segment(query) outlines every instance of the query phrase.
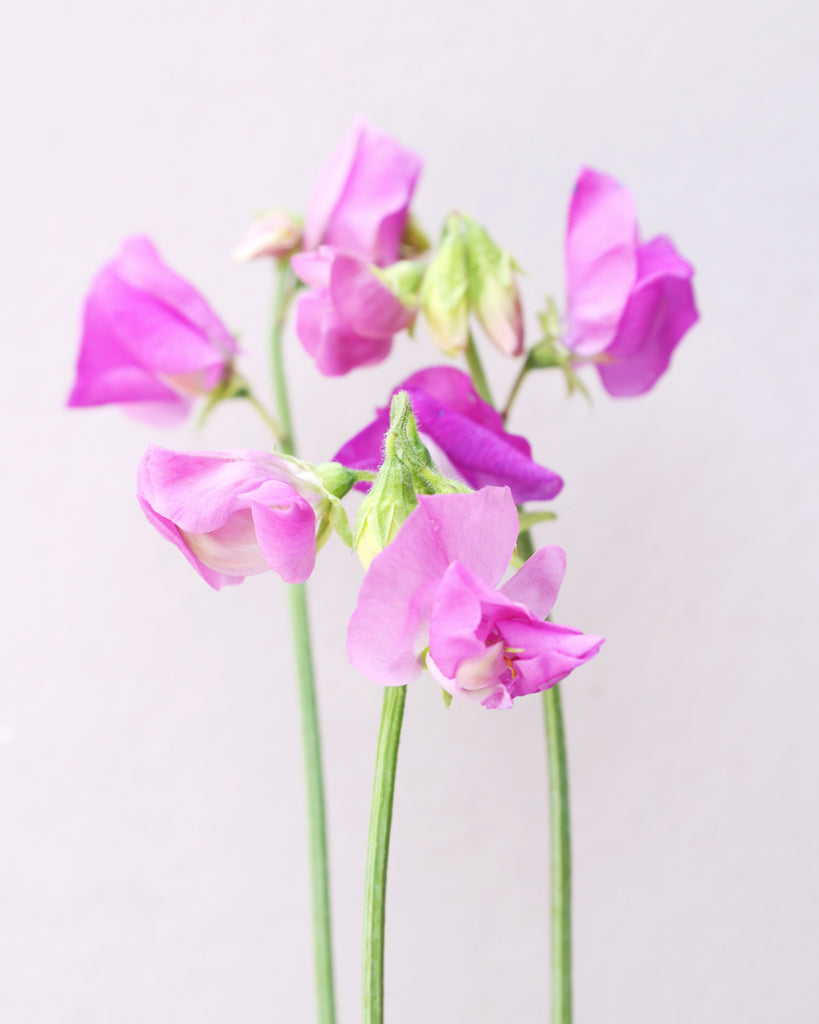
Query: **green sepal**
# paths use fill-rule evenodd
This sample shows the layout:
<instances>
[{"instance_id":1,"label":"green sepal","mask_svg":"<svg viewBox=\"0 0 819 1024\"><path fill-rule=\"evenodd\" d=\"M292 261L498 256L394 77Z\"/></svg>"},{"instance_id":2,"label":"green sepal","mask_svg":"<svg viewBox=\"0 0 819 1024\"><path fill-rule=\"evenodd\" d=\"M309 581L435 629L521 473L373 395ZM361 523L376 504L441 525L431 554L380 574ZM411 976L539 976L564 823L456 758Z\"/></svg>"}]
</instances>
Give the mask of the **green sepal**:
<instances>
[{"instance_id":1,"label":"green sepal","mask_svg":"<svg viewBox=\"0 0 819 1024\"><path fill-rule=\"evenodd\" d=\"M449 710L451 706L453 700L453 696L447 691L441 688L441 692L445 708Z\"/></svg>"}]
</instances>

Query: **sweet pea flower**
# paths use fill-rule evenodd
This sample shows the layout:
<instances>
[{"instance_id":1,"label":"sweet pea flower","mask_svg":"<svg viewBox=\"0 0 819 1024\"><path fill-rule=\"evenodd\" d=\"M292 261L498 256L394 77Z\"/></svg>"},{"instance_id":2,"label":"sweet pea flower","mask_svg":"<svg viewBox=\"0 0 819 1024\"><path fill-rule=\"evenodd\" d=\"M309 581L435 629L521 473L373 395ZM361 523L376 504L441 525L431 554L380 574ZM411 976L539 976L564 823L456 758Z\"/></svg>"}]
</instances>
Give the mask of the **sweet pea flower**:
<instances>
[{"instance_id":1,"label":"sweet pea flower","mask_svg":"<svg viewBox=\"0 0 819 1024\"><path fill-rule=\"evenodd\" d=\"M312 356L319 371L328 376L342 375L357 367L374 365L387 357L391 349L394 334L410 325L415 312L403 304L367 263L357 257L323 246L314 252L298 254L291 260L294 271L311 288L298 297L295 315L295 331L304 348Z\"/></svg>"},{"instance_id":2,"label":"sweet pea flower","mask_svg":"<svg viewBox=\"0 0 819 1024\"><path fill-rule=\"evenodd\" d=\"M277 207L259 216L248 228L233 250L231 255L234 261L240 263L265 257L279 259L286 257L298 249L301 241L301 222L286 210Z\"/></svg>"},{"instance_id":3,"label":"sweet pea flower","mask_svg":"<svg viewBox=\"0 0 819 1024\"><path fill-rule=\"evenodd\" d=\"M183 453L151 445L143 458L138 471L137 498L147 518L165 538L175 544L202 578L214 588L241 583L245 577L272 569L287 583L304 582L313 570L317 548L317 521L327 514L333 500L312 468L292 458L257 450L229 450L221 452Z\"/></svg>"},{"instance_id":4,"label":"sweet pea flower","mask_svg":"<svg viewBox=\"0 0 819 1024\"><path fill-rule=\"evenodd\" d=\"M603 639L544 621L556 599L565 572L565 555L558 546L541 547L504 585L497 587L508 567L518 535L518 517L510 489L488 487L474 493L420 496L418 507L403 524L396 537L371 563L348 628L347 651L352 665L366 677L383 685L404 685L414 680L426 666L440 685L454 697L481 703L488 708L509 708L517 697L548 689L595 655Z\"/></svg>"},{"instance_id":5,"label":"sweet pea flower","mask_svg":"<svg viewBox=\"0 0 819 1024\"><path fill-rule=\"evenodd\" d=\"M679 255L670 239L662 235L643 243L639 236L633 195L612 177L587 168L579 176L570 205L566 242L568 329L564 342L568 348L583 357L597 357L596 366L605 389L613 396L634 396L648 391L666 370L675 347L698 318L692 287L693 267Z\"/></svg>"},{"instance_id":6,"label":"sweet pea flower","mask_svg":"<svg viewBox=\"0 0 819 1024\"><path fill-rule=\"evenodd\" d=\"M75 383L67 404L72 407L117 404L136 417L152 423L168 425L181 421L188 413L194 397L212 390L221 380L237 348L235 340L201 295L186 281L164 264L150 239L136 236L126 239L116 257L103 267L93 282L84 307L83 328Z\"/></svg>"},{"instance_id":7,"label":"sweet pea flower","mask_svg":"<svg viewBox=\"0 0 819 1024\"><path fill-rule=\"evenodd\" d=\"M448 366L439 366L417 371L391 392L407 391L420 432L433 441L450 462L454 470L474 489L489 485L507 485L517 503L554 498L562 489L563 481L557 474L532 461L530 444L524 437L505 432L500 414L477 394L468 375L461 370ZM343 446L335 457L337 461L356 469L376 470L381 462L383 437L389 426L389 403L376 411L376 419Z\"/></svg>"},{"instance_id":8,"label":"sweet pea flower","mask_svg":"<svg viewBox=\"0 0 819 1024\"><path fill-rule=\"evenodd\" d=\"M392 138L376 129L359 116L355 121L316 179L309 198L304 229L304 248L313 250L323 243L370 262L385 266L397 260L411 200L423 163L419 155L402 147Z\"/></svg>"}]
</instances>

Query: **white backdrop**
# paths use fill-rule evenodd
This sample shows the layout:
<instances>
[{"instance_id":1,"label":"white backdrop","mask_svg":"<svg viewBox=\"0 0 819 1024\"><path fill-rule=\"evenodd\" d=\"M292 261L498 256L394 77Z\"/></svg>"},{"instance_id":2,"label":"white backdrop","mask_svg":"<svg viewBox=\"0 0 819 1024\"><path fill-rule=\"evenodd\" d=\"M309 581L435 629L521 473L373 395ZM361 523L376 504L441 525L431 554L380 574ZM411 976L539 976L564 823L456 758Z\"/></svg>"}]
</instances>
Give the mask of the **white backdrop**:
<instances>
[{"instance_id":1,"label":"white backdrop","mask_svg":"<svg viewBox=\"0 0 819 1024\"><path fill-rule=\"evenodd\" d=\"M612 401L593 380L595 407L564 399L560 382L545 375L526 385L512 427L531 435L537 457L567 478L557 522L537 534L568 549L569 568L558 619L609 638L600 656L565 685L574 824L577 1024L815 1022L817 1013L816 625L817 175L817 23L808 2L497 4L420 0L411 5L150 1L134 5L53 1L7 7L0 36L4 154L2 162L4 662L0 690L0 1016L10 1024L299 1024L313 1020L300 750L283 589L271 574L215 594L144 521L134 499L135 465L149 441L182 448L265 445L250 411L221 410L203 432L149 430L111 409L67 412L82 299L90 278L128 232L145 231L241 334L249 374L265 381L269 267L232 267L226 255L256 210L280 203L303 209L312 177L358 111L427 157L415 208L431 231L454 204L485 222L528 271L523 292L530 315L547 290L562 296L562 234L570 188L583 162L615 174L635 192L644 233L668 232L695 266L701 323L679 348L671 372L647 398ZM436 687L422 679L410 689L399 769L389 895L388 1024L534 1022L548 1019L548 912L545 759L537 699L496 714L462 704L445 713ZM381 691L346 667L343 636L362 570L335 542L323 554L312 587L329 800L340 1022L358 1017L360 909L369 792ZM319 461L358 428L399 377L434 360L427 342L402 342L386 365L323 381L294 340L288 350L302 453Z\"/></svg>"}]
</instances>

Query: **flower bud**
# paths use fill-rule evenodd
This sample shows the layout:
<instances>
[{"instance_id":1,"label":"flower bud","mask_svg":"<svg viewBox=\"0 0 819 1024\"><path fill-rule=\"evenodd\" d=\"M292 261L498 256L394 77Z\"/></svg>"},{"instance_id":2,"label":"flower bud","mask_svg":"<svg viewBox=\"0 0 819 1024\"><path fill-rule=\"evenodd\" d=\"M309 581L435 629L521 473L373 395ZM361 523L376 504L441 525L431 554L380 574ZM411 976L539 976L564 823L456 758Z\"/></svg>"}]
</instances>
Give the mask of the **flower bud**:
<instances>
[{"instance_id":1,"label":"flower bud","mask_svg":"<svg viewBox=\"0 0 819 1024\"><path fill-rule=\"evenodd\" d=\"M426 271L420 292L420 302L434 341L446 355L455 355L466 350L468 343L469 288L469 271L467 247L462 233L460 219L454 214L447 223L439 249Z\"/></svg>"},{"instance_id":2,"label":"flower bud","mask_svg":"<svg viewBox=\"0 0 819 1024\"><path fill-rule=\"evenodd\" d=\"M301 221L283 209L275 208L262 215L251 224L232 252L232 259L237 262L244 262L261 257L284 258L300 248L302 234Z\"/></svg>"},{"instance_id":3,"label":"flower bud","mask_svg":"<svg viewBox=\"0 0 819 1024\"><path fill-rule=\"evenodd\" d=\"M469 218L464 217L470 277L469 283L470 305L490 339L501 352L510 356L516 356L521 353L523 345L523 323L520 299L514 273L517 268L511 255L507 250L500 249L484 229Z\"/></svg>"}]
</instances>

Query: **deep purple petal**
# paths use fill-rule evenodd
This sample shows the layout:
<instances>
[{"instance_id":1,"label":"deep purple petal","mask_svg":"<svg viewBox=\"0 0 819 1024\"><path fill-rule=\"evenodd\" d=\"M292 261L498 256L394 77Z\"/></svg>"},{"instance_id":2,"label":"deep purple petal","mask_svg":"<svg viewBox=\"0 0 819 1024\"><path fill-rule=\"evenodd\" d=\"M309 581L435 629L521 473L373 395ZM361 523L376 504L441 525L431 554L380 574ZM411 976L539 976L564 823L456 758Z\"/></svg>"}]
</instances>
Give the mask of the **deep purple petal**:
<instances>
[{"instance_id":1,"label":"deep purple petal","mask_svg":"<svg viewBox=\"0 0 819 1024\"><path fill-rule=\"evenodd\" d=\"M477 395L467 374L452 367L442 366L424 369L412 375L391 393L406 389L410 398L420 431L433 440L467 483L474 488L486 486L509 486L517 502L554 498L563 486L560 476L531 460L531 449L525 438L505 432L500 414ZM354 468L377 468L382 458L383 435L388 425L388 405L377 411L376 420L340 449L334 458Z\"/></svg>"}]
</instances>

